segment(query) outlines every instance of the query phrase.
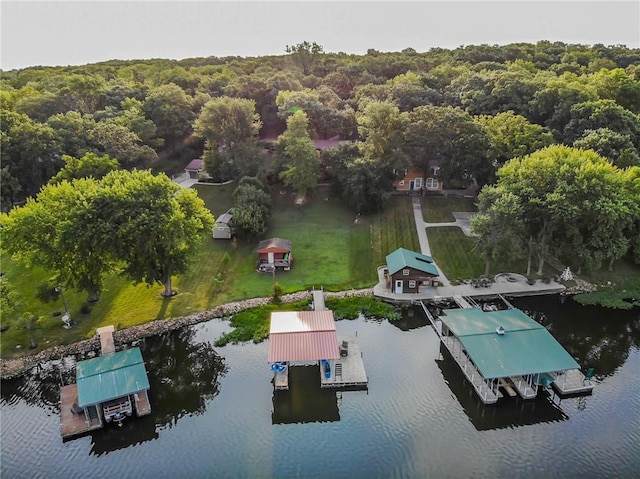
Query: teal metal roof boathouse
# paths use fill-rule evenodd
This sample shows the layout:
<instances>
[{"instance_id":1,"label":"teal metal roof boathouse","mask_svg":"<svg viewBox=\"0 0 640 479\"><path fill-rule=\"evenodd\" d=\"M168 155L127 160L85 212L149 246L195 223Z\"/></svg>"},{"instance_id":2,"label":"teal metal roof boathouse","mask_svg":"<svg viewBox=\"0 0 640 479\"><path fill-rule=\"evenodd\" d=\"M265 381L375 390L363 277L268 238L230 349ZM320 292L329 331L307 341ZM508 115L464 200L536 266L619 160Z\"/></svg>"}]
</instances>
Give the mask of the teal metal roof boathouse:
<instances>
[{"instance_id":1,"label":"teal metal roof boathouse","mask_svg":"<svg viewBox=\"0 0 640 479\"><path fill-rule=\"evenodd\" d=\"M545 328L520 310L513 308L495 311L487 311L474 307L444 310L442 315L435 320L423 304L424 309L442 341L475 389L481 400L487 404L494 403L503 396L502 389L511 396L518 394L525 399L535 398L539 388L551 386L561 394L591 392L593 385L582 374L578 363Z\"/></svg>"},{"instance_id":2,"label":"teal metal roof boathouse","mask_svg":"<svg viewBox=\"0 0 640 479\"><path fill-rule=\"evenodd\" d=\"M79 362L77 366L76 380L78 391L78 406L82 408L107 402L112 400L144 391L150 388L146 370L140 349L136 347L127 350Z\"/></svg>"},{"instance_id":3,"label":"teal metal roof boathouse","mask_svg":"<svg viewBox=\"0 0 640 479\"><path fill-rule=\"evenodd\" d=\"M133 415L142 416L150 414L151 410L148 394L150 386L143 358L140 349L136 347L116 352L113 335L114 329L112 325L96 329L100 339L102 356L77 362L76 367L76 383L62 386L60 392L61 435L66 438L104 427L105 423L115 422L119 424L126 418Z\"/></svg>"}]
</instances>

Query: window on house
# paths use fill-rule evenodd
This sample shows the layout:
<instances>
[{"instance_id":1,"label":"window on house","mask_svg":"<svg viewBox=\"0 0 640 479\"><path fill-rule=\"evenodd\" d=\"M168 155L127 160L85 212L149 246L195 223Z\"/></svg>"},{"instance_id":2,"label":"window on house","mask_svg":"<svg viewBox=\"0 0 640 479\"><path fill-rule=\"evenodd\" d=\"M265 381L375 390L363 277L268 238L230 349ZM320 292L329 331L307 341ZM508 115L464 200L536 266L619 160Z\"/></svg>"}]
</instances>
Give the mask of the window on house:
<instances>
[{"instance_id":1,"label":"window on house","mask_svg":"<svg viewBox=\"0 0 640 479\"><path fill-rule=\"evenodd\" d=\"M438 188L438 180L434 178L427 178L425 183L425 187L428 189L434 189Z\"/></svg>"},{"instance_id":2,"label":"window on house","mask_svg":"<svg viewBox=\"0 0 640 479\"><path fill-rule=\"evenodd\" d=\"M418 189L422 187L422 178L415 178L414 183L414 188Z\"/></svg>"},{"instance_id":3,"label":"window on house","mask_svg":"<svg viewBox=\"0 0 640 479\"><path fill-rule=\"evenodd\" d=\"M404 180L400 180L399 183L400 186L404 186L405 183Z\"/></svg>"},{"instance_id":4,"label":"window on house","mask_svg":"<svg viewBox=\"0 0 640 479\"><path fill-rule=\"evenodd\" d=\"M404 269L403 271L403 275L406 276L410 275L410 270L408 269Z\"/></svg>"},{"instance_id":5,"label":"window on house","mask_svg":"<svg viewBox=\"0 0 640 479\"><path fill-rule=\"evenodd\" d=\"M412 280L408 281L408 284L409 288L415 288L416 286L416 282L415 280Z\"/></svg>"}]
</instances>

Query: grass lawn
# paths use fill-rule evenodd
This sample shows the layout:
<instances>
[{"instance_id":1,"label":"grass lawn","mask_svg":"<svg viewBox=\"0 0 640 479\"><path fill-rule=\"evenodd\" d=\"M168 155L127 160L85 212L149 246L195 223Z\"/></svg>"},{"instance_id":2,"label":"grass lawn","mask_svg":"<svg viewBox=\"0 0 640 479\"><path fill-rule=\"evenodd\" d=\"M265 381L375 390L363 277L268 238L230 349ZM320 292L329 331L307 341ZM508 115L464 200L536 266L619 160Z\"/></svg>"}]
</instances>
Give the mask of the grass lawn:
<instances>
[{"instance_id":1,"label":"grass lawn","mask_svg":"<svg viewBox=\"0 0 640 479\"><path fill-rule=\"evenodd\" d=\"M429 223L450 222L454 222L455 219L451 212L475 212L477 209L472 198L435 196L427 195L422 197L421 201L424 221Z\"/></svg>"},{"instance_id":2,"label":"grass lawn","mask_svg":"<svg viewBox=\"0 0 640 479\"><path fill-rule=\"evenodd\" d=\"M64 293L72 316L77 326L69 331L62 328L60 318L52 315L63 310L61 302L43 303L35 298L36 286L48 277L47 273L37 269L27 270L6 257L2 257L2 268L11 284L23 295L24 311L30 311L44 318L34 334L40 350L55 344L66 344L94 335L96 327L112 324L120 329L154 320L182 316L234 300L271 295L272 275L255 272L257 239L248 241L213 240L208 231L188 273L174 279L174 287L180 294L170 299L161 298L162 286L133 285L127 280L116 275L106 278L100 301L85 306L86 294L65 289ZM295 206L293 194L275 195L270 228L263 238L277 236L292 240L294 264L290 272L277 272L276 279L286 293L308 289L314 286L334 290L367 287L375 284L377 266L384 264L386 254L401 246L411 249L419 249L410 197L394 197L386 209L379 214L360 217L356 225L354 214L326 191L321 190L303 206ZM222 186L197 185L196 189L215 216L222 215L232 204L235 185ZM28 333L13 327L2 334L1 348L2 358L21 354L28 343ZM83 305L91 310L82 315Z\"/></svg>"},{"instance_id":3,"label":"grass lawn","mask_svg":"<svg viewBox=\"0 0 640 479\"><path fill-rule=\"evenodd\" d=\"M475 249L475 238L466 236L459 227L436 227L427 229L427 234L433 257L436 263L443 271L446 277L453 282L466 279L477 278L484 274L485 262L483 258ZM510 272L526 274L526 257L510 262L492 262L490 266L490 276L503 272ZM549 277L561 273L546 262L544 269L545 275ZM531 266L534 273L537 263Z\"/></svg>"}]
</instances>

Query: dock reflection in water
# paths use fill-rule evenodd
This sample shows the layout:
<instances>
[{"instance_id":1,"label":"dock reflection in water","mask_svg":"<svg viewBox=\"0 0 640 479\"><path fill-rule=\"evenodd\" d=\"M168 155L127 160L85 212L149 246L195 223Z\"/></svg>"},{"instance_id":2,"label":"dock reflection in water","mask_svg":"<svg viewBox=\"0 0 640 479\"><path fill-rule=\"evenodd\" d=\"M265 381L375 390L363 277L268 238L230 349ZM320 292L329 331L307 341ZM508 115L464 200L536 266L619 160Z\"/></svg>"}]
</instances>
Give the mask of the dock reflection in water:
<instances>
[{"instance_id":1,"label":"dock reflection in water","mask_svg":"<svg viewBox=\"0 0 640 479\"><path fill-rule=\"evenodd\" d=\"M273 401L272 424L310 423L315 422L334 422L340 420L337 394L335 390L320 387L320 378L318 366L294 366L289 366L289 390L274 390Z\"/></svg>"},{"instance_id":2,"label":"dock reflection in water","mask_svg":"<svg viewBox=\"0 0 640 479\"><path fill-rule=\"evenodd\" d=\"M477 395L444 345L440 344L440 358L435 361L451 391L457 399L473 425L478 431L524 426L542 423L564 421L570 418L553 400L551 394L542 391L535 399L524 400L520 397L512 398L504 398L494 405L484 405Z\"/></svg>"}]
</instances>

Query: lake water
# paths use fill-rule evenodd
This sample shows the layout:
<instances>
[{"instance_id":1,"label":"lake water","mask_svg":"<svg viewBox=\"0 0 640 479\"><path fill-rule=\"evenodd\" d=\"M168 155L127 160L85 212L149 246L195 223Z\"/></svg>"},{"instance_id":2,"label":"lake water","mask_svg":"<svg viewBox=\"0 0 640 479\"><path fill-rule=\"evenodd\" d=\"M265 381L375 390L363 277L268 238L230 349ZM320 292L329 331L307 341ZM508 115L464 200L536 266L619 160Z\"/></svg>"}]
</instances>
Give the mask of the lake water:
<instances>
[{"instance_id":1,"label":"lake water","mask_svg":"<svg viewBox=\"0 0 640 479\"><path fill-rule=\"evenodd\" d=\"M2 382L0 409L1 429L1 474L3 478L82 478L90 476L109 478L311 477L365 478L374 477L494 478L499 477L638 478L640 469L640 311L614 312L597 308L584 308L558 297L515 299L513 303L543 323L585 368L595 367L595 388L592 396L563 399L548 394L530 402L510 398L494 406L484 406L477 398L419 310L411 310L398 322L359 320L337 322L338 335L357 335L369 378L369 390L340 392L319 389L318 367L292 368L291 391L274 394L267 357L268 343L232 345L214 349L209 344L230 327L226 321L216 320L147 340L140 345L150 374L152 415L126 421L121 429L114 426L64 442L59 435L58 387L61 381L70 382L73 359L54 362L28 377Z\"/></svg>"}]
</instances>

